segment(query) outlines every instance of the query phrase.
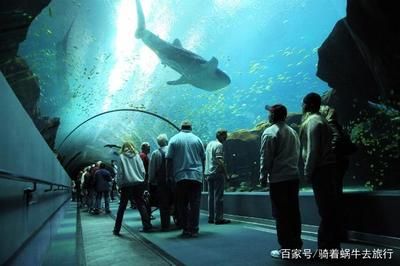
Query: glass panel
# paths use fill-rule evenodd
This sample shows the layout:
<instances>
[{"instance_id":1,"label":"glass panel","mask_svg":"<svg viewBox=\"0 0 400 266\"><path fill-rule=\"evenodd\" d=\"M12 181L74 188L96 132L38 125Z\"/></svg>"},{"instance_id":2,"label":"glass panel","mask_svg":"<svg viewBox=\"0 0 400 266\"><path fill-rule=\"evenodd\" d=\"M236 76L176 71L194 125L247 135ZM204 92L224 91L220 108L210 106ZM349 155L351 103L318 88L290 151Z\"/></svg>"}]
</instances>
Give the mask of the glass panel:
<instances>
[{"instance_id":1,"label":"glass panel","mask_svg":"<svg viewBox=\"0 0 400 266\"><path fill-rule=\"evenodd\" d=\"M41 114L60 118L61 123L58 131L55 148L81 122L101 112L121 108L137 108L157 113L177 124L186 119L192 120L194 131L204 142L213 140L217 129L223 127L232 133L226 147L228 170L233 179L226 185L230 191L246 191L263 190L258 184L260 135L265 127L256 126L266 120L265 104L283 103L290 113L301 113L301 100L307 93L313 91L321 94L329 89L328 85L317 77L318 49L331 32L337 21L346 15L346 0L193 0L189 1L169 0L142 0L146 29L169 43L164 50L148 37L143 37L143 32L136 32L138 26L135 0L61 0L52 2L33 22L26 39L20 46L19 52L39 79L41 92L40 105ZM378 103L375 114L361 113L347 123L345 128L359 148L345 179L346 187L358 190L369 189L396 189L400 186L395 165L399 165L399 112ZM156 118L137 113L112 113L90 121L74 133L58 152L67 163L76 155L75 160L105 158L107 153L106 144L117 144L129 136L137 145L143 141L150 141L155 148L154 138L160 133L174 134L175 130ZM230 82L222 72L211 82L210 74L217 67L228 75ZM389 118L380 131L375 129L382 116ZM290 124L298 129L300 119L298 115ZM157 54L148 47L152 45ZM182 84L171 85L171 81ZM186 74L182 80L180 73Z\"/></svg>"}]
</instances>

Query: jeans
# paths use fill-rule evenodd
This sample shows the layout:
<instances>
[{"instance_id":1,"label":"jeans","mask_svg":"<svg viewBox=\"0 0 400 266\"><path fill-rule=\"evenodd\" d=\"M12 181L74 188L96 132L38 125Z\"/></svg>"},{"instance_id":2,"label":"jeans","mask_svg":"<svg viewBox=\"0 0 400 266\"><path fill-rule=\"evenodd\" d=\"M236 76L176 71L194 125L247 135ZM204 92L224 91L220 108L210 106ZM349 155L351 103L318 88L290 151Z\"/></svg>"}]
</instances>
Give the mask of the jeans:
<instances>
[{"instance_id":1,"label":"jeans","mask_svg":"<svg viewBox=\"0 0 400 266\"><path fill-rule=\"evenodd\" d=\"M94 188L88 188L87 201L88 208L89 210L93 209L95 204L96 192Z\"/></svg>"},{"instance_id":2,"label":"jeans","mask_svg":"<svg viewBox=\"0 0 400 266\"><path fill-rule=\"evenodd\" d=\"M213 175L208 177L208 209L209 215L208 220L211 221L218 221L223 220L223 206L224 184L224 176L222 175Z\"/></svg>"},{"instance_id":3,"label":"jeans","mask_svg":"<svg viewBox=\"0 0 400 266\"><path fill-rule=\"evenodd\" d=\"M303 244L301 238L301 219L299 207L299 180L295 179L276 183L270 183L270 196L272 207L273 215L276 221L276 226L278 242L282 249L301 249Z\"/></svg>"},{"instance_id":4,"label":"jeans","mask_svg":"<svg viewBox=\"0 0 400 266\"><path fill-rule=\"evenodd\" d=\"M340 189L338 188L339 184L334 163L333 165L328 165L319 167L315 170L311 178L312 185L316 202L321 220L318 231L318 249L340 249L340 197Z\"/></svg>"},{"instance_id":5,"label":"jeans","mask_svg":"<svg viewBox=\"0 0 400 266\"><path fill-rule=\"evenodd\" d=\"M182 180L176 183L176 192L177 216L179 225L181 226L184 232L197 233L199 230L200 203L201 195L201 183L197 181L191 180Z\"/></svg>"},{"instance_id":6,"label":"jeans","mask_svg":"<svg viewBox=\"0 0 400 266\"><path fill-rule=\"evenodd\" d=\"M121 188L121 195L119 208L118 208L114 231L115 232L119 233L121 228L124 213L128 203L128 200L134 200L136 204L138 210L140 214L143 227L143 229L148 229L152 228L150 221L150 217L146 209L145 203L143 197L144 188L145 188L143 183L137 185L126 187Z\"/></svg>"},{"instance_id":7,"label":"jeans","mask_svg":"<svg viewBox=\"0 0 400 266\"><path fill-rule=\"evenodd\" d=\"M96 207L97 209L101 209L101 200L104 195L105 206L105 210L108 211L110 210L109 205L110 202L109 191L98 191L96 197Z\"/></svg>"}]
</instances>

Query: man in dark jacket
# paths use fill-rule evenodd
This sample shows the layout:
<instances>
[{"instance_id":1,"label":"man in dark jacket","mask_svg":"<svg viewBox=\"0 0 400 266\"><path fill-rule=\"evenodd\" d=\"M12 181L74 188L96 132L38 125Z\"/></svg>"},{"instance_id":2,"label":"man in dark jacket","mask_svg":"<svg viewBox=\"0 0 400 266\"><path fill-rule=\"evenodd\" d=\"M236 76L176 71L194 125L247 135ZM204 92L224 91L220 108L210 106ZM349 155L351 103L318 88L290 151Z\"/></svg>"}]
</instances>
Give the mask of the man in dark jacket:
<instances>
[{"instance_id":1,"label":"man in dark jacket","mask_svg":"<svg viewBox=\"0 0 400 266\"><path fill-rule=\"evenodd\" d=\"M94 212L95 214L99 214L100 213L101 205L101 201L102 197L104 197L105 203L105 211L106 213L110 213L109 204L110 201L109 194L111 187L111 180L112 182L111 174L106 168L105 170L105 165L104 163L100 163L99 168L95 173L94 175L95 179L95 189L97 193L96 198L96 208Z\"/></svg>"}]
</instances>

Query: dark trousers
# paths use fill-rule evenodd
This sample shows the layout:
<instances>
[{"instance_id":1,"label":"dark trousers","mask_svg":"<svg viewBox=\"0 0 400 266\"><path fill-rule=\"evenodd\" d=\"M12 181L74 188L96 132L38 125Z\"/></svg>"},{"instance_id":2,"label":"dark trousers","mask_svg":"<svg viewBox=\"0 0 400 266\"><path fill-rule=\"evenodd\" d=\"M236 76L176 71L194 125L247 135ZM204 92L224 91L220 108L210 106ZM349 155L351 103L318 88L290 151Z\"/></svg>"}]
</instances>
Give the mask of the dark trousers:
<instances>
[{"instance_id":1,"label":"dark trousers","mask_svg":"<svg viewBox=\"0 0 400 266\"><path fill-rule=\"evenodd\" d=\"M318 209L319 214L321 219L318 231L318 249L340 249L340 200L339 187L335 165L333 164L320 167L317 168L314 172L311 179L314 195Z\"/></svg>"},{"instance_id":2,"label":"dark trousers","mask_svg":"<svg viewBox=\"0 0 400 266\"><path fill-rule=\"evenodd\" d=\"M179 224L185 232L196 233L199 231L200 202L201 194L201 182L190 180L183 180L176 183L176 200L178 215L178 220Z\"/></svg>"},{"instance_id":3,"label":"dark trousers","mask_svg":"<svg viewBox=\"0 0 400 266\"><path fill-rule=\"evenodd\" d=\"M87 201L88 209L91 210L95 207L95 204L96 192L94 188L88 188Z\"/></svg>"},{"instance_id":4,"label":"dark trousers","mask_svg":"<svg viewBox=\"0 0 400 266\"><path fill-rule=\"evenodd\" d=\"M138 210L140 214L143 227L143 229L150 229L152 226L150 222L150 218L147 212L145 204L143 197L144 188L144 184L127 187L121 188L121 197L119 206L116 219L114 230L115 232L119 232L121 228L124 213L128 203L128 200L134 200L136 204Z\"/></svg>"},{"instance_id":5,"label":"dark trousers","mask_svg":"<svg viewBox=\"0 0 400 266\"><path fill-rule=\"evenodd\" d=\"M109 195L109 191L97 191L96 200L96 205L95 203L96 209L100 210L101 208L101 202L102 198L104 198L105 204L105 210L108 211L110 210L109 206L110 200Z\"/></svg>"},{"instance_id":6,"label":"dark trousers","mask_svg":"<svg viewBox=\"0 0 400 266\"><path fill-rule=\"evenodd\" d=\"M170 210L172 202L172 192L170 186L166 184L162 184L164 185L158 185L157 188L157 193L158 203L160 214L161 225L161 229L168 229L170 225Z\"/></svg>"},{"instance_id":7,"label":"dark trousers","mask_svg":"<svg viewBox=\"0 0 400 266\"><path fill-rule=\"evenodd\" d=\"M77 203L78 207L81 207L82 203L82 198L80 185L79 183L75 186L77 186L76 190L77 198Z\"/></svg>"},{"instance_id":8,"label":"dark trousers","mask_svg":"<svg viewBox=\"0 0 400 266\"><path fill-rule=\"evenodd\" d=\"M273 215L276 221L276 226L278 242L282 249L301 249L303 244L301 238L301 218L299 208L299 181L298 179L292 180L275 183L270 183L270 197L272 205L272 209Z\"/></svg>"},{"instance_id":9,"label":"dark trousers","mask_svg":"<svg viewBox=\"0 0 400 266\"><path fill-rule=\"evenodd\" d=\"M114 181L113 180L110 194L111 196L111 200L114 200L115 198L114 192L115 194L117 189L116 188L116 181Z\"/></svg>"},{"instance_id":10,"label":"dark trousers","mask_svg":"<svg viewBox=\"0 0 400 266\"><path fill-rule=\"evenodd\" d=\"M346 211L343 202L343 186L344 178L349 166L349 162L348 158L344 157L340 158L338 158L336 164L336 173L337 185L339 200L338 198L339 210L340 210L338 219L339 223L340 237L341 240L345 241L348 239L346 226L345 223L345 219L348 218L344 215Z\"/></svg>"},{"instance_id":11,"label":"dark trousers","mask_svg":"<svg viewBox=\"0 0 400 266\"><path fill-rule=\"evenodd\" d=\"M224 176L222 175L217 175L217 174L208 177L208 209L209 215L208 220L211 221L219 221L223 219L223 206L224 184Z\"/></svg>"}]
</instances>

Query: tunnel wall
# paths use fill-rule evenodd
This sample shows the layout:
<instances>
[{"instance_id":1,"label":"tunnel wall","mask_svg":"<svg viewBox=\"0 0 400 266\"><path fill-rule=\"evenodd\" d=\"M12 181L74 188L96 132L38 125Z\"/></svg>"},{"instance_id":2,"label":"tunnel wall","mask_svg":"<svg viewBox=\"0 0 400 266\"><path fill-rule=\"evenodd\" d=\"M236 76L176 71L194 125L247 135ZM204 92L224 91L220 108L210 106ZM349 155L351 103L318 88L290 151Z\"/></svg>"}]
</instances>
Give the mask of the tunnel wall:
<instances>
[{"instance_id":1,"label":"tunnel wall","mask_svg":"<svg viewBox=\"0 0 400 266\"><path fill-rule=\"evenodd\" d=\"M386 192L355 192L344 193L342 206L343 222L352 235L357 235L356 239L362 234L363 240L370 242L374 242L377 236L393 238L397 246L400 242L400 212L398 212L398 206L400 206L400 196L398 191L390 191ZM243 216L269 219L273 219L272 215L270 198L268 192L227 192L224 196L224 213ZM314 197L311 192L301 192L299 198L300 208L302 224L314 225L318 225L320 220ZM207 201L208 194L203 192L202 196L201 207L204 210L208 210Z\"/></svg>"},{"instance_id":2,"label":"tunnel wall","mask_svg":"<svg viewBox=\"0 0 400 266\"><path fill-rule=\"evenodd\" d=\"M71 185L70 179L37 129L9 86L2 73L0 73L0 169L13 174L35 178L69 186ZM46 192L44 190L49 188L49 185L37 185L37 190L33 193L32 204L28 204L23 190L28 187L33 187L32 183L0 178L0 259L0 265L5 264L23 248L29 245L29 241L41 228L45 223L70 197L70 191L62 190ZM33 251L32 256L37 256L39 251ZM37 245L39 250L45 248L41 245Z\"/></svg>"}]
</instances>

